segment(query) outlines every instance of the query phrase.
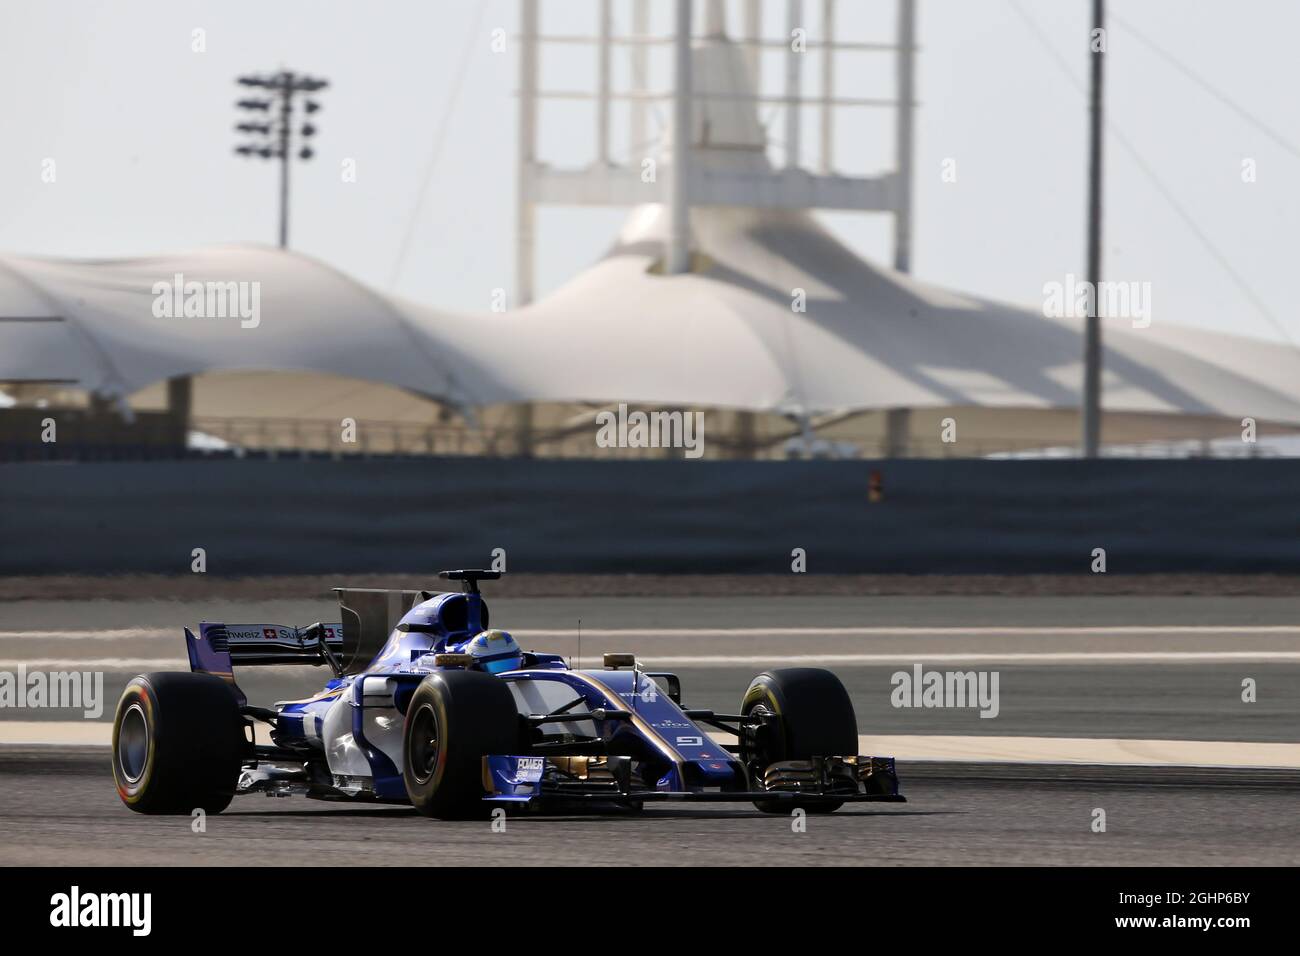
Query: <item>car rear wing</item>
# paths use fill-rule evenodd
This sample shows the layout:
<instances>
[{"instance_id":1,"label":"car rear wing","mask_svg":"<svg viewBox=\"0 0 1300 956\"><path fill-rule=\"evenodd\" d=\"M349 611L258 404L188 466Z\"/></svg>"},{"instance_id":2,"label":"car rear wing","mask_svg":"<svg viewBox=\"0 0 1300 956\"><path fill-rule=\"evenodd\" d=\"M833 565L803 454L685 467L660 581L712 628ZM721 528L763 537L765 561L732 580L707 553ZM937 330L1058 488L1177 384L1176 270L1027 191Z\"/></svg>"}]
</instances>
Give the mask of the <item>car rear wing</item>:
<instances>
[{"instance_id":1,"label":"car rear wing","mask_svg":"<svg viewBox=\"0 0 1300 956\"><path fill-rule=\"evenodd\" d=\"M197 636L186 627L185 634L192 672L213 674L234 683L233 666L289 664L306 665L328 664L338 675L357 673L371 662L407 610L418 600L427 600L428 592L384 589L336 588L340 609L341 623L317 623L301 627L272 624L234 624L202 622Z\"/></svg>"},{"instance_id":2,"label":"car rear wing","mask_svg":"<svg viewBox=\"0 0 1300 956\"><path fill-rule=\"evenodd\" d=\"M274 624L226 624L205 622L200 624L200 639L219 652L223 649L227 650L232 664L254 665L291 663L308 664L327 663L327 658L321 648L336 652L343 647L343 629L340 623L318 623L299 628Z\"/></svg>"},{"instance_id":3,"label":"car rear wing","mask_svg":"<svg viewBox=\"0 0 1300 956\"><path fill-rule=\"evenodd\" d=\"M230 683L241 703L245 703L244 696L235 683L233 673L233 664L248 665L285 664L316 665L328 663L338 672L334 649L343 647L342 624L314 624L301 628L269 624L248 625L201 622L197 636L188 628L184 629L188 654L192 672L212 674Z\"/></svg>"}]
</instances>

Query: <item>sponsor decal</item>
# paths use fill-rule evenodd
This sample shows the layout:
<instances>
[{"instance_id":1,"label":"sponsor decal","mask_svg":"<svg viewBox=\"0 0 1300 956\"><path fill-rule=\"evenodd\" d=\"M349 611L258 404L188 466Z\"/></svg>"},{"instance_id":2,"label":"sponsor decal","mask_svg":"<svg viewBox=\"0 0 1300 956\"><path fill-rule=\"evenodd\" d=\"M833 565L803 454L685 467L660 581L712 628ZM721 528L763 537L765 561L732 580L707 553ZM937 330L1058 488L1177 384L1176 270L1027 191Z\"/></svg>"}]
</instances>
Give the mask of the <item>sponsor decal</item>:
<instances>
[{"instance_id":1,"label":"sponsor decal","mask_svg":"<svg viewBox=\"0 0 1300 956\"><path fill-rule=\"evenodd\" d=\"M275 625L225 625L227 637L232 643L263 643L272 642L300 646L304 643L303 638L297 628ZM343 643L342 626L338 624L321 625L321 631L327 643Z\"/></svg>"},{"instance_id":2,"label":"sponsor decal","mask_svg":"<svg viewBox=\"0 0 1300 956\"><path fill-rule=\"evenodd\" d=\"M227 625L226 632L229 640L236 643L262 643L269 642L301 645L301 638L296 629L277 625Z\"/></svg>"},{"instance_id":3,"label":"sponsor decal","mask_svg":"<svg viewBox=\"0 0 1300 956\"><path fill-rule=\"evenodd\" d=\"M516 761L515 777L517 781L530 783L537 782L541 778L544 765L544 757L518 757Z\"/></svg>"}]
</instances>

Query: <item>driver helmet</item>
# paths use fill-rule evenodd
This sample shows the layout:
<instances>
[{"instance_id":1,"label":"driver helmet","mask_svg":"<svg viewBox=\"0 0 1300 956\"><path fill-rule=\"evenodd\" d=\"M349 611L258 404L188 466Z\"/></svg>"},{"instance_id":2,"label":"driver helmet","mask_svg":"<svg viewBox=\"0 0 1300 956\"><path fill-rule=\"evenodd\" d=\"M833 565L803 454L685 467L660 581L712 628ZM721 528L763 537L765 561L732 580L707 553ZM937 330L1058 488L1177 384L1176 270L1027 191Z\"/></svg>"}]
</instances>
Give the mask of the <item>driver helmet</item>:
<instances>
[{"instance_id":1,"label":"driver helmet","mask_svg":"<svg viewBox=\"0 0 1300 956\"><path fill-rule=\"evenodd\" d=\"M474 668L494 674L521 668L523 664L522 651L512 636L506 631L495 629L482 631L466 642L460 652L472 655L475 659Z\"/></svg>"}]
</instances>

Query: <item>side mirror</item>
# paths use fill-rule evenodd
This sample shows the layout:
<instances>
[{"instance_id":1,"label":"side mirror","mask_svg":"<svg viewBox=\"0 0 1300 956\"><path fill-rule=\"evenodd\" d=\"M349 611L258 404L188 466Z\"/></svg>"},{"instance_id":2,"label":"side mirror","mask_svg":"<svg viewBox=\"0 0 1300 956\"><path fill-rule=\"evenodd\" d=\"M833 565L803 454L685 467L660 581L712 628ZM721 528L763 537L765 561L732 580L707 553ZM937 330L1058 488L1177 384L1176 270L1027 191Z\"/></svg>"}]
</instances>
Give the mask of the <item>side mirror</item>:
<instances>
[{"instance_id":1,"label":"side mirror","mask_svg":"<svg viewBox=\"0 0 1300 956\"><path fill-rule=\"evenodd\" d=\"M656 680L661 679L667 684L667 694L670 699L680 707L682 705L681 682L679 677L675 674L667 672L646 672L643 676Z\"/></svg>"}]
</instances>

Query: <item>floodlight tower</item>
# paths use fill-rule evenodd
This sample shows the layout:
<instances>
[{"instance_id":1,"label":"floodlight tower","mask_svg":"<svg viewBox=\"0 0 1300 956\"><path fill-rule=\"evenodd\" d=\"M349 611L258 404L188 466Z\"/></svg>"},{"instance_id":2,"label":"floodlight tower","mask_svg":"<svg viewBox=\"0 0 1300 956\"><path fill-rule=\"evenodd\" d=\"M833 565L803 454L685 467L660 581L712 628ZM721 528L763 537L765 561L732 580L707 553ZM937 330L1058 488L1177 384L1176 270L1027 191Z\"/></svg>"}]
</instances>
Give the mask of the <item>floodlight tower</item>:
<instances>
[{"instance_id":1,"label":"floodlight tower","mask_svg":"<svg viewBox=\"0 0 1300 956\"><path fill-rule=\"evenodd\" d=\"M283 70L273 74L249 74L236 78L241 86L266 89L270 95L265 98L246 98L237 102L236 106L254 116L261 114L265 121L243 120L235 126L238 132L261 138L236 146L235 153L247 157L276 158L280 159L280 201L279 246L286 249L288 237L289 171L297 141L297 159L308 161L315 155L310 143L317 131L312 122L306 120L296 131L293 126L294 98L299 94L313 94L327 88L327 81L291 71ZM304 112L309 116L320 109L319 101L309 98L304 101ZM279 114L272 120L272 113Z\"/></svg>"}]
</instances>

